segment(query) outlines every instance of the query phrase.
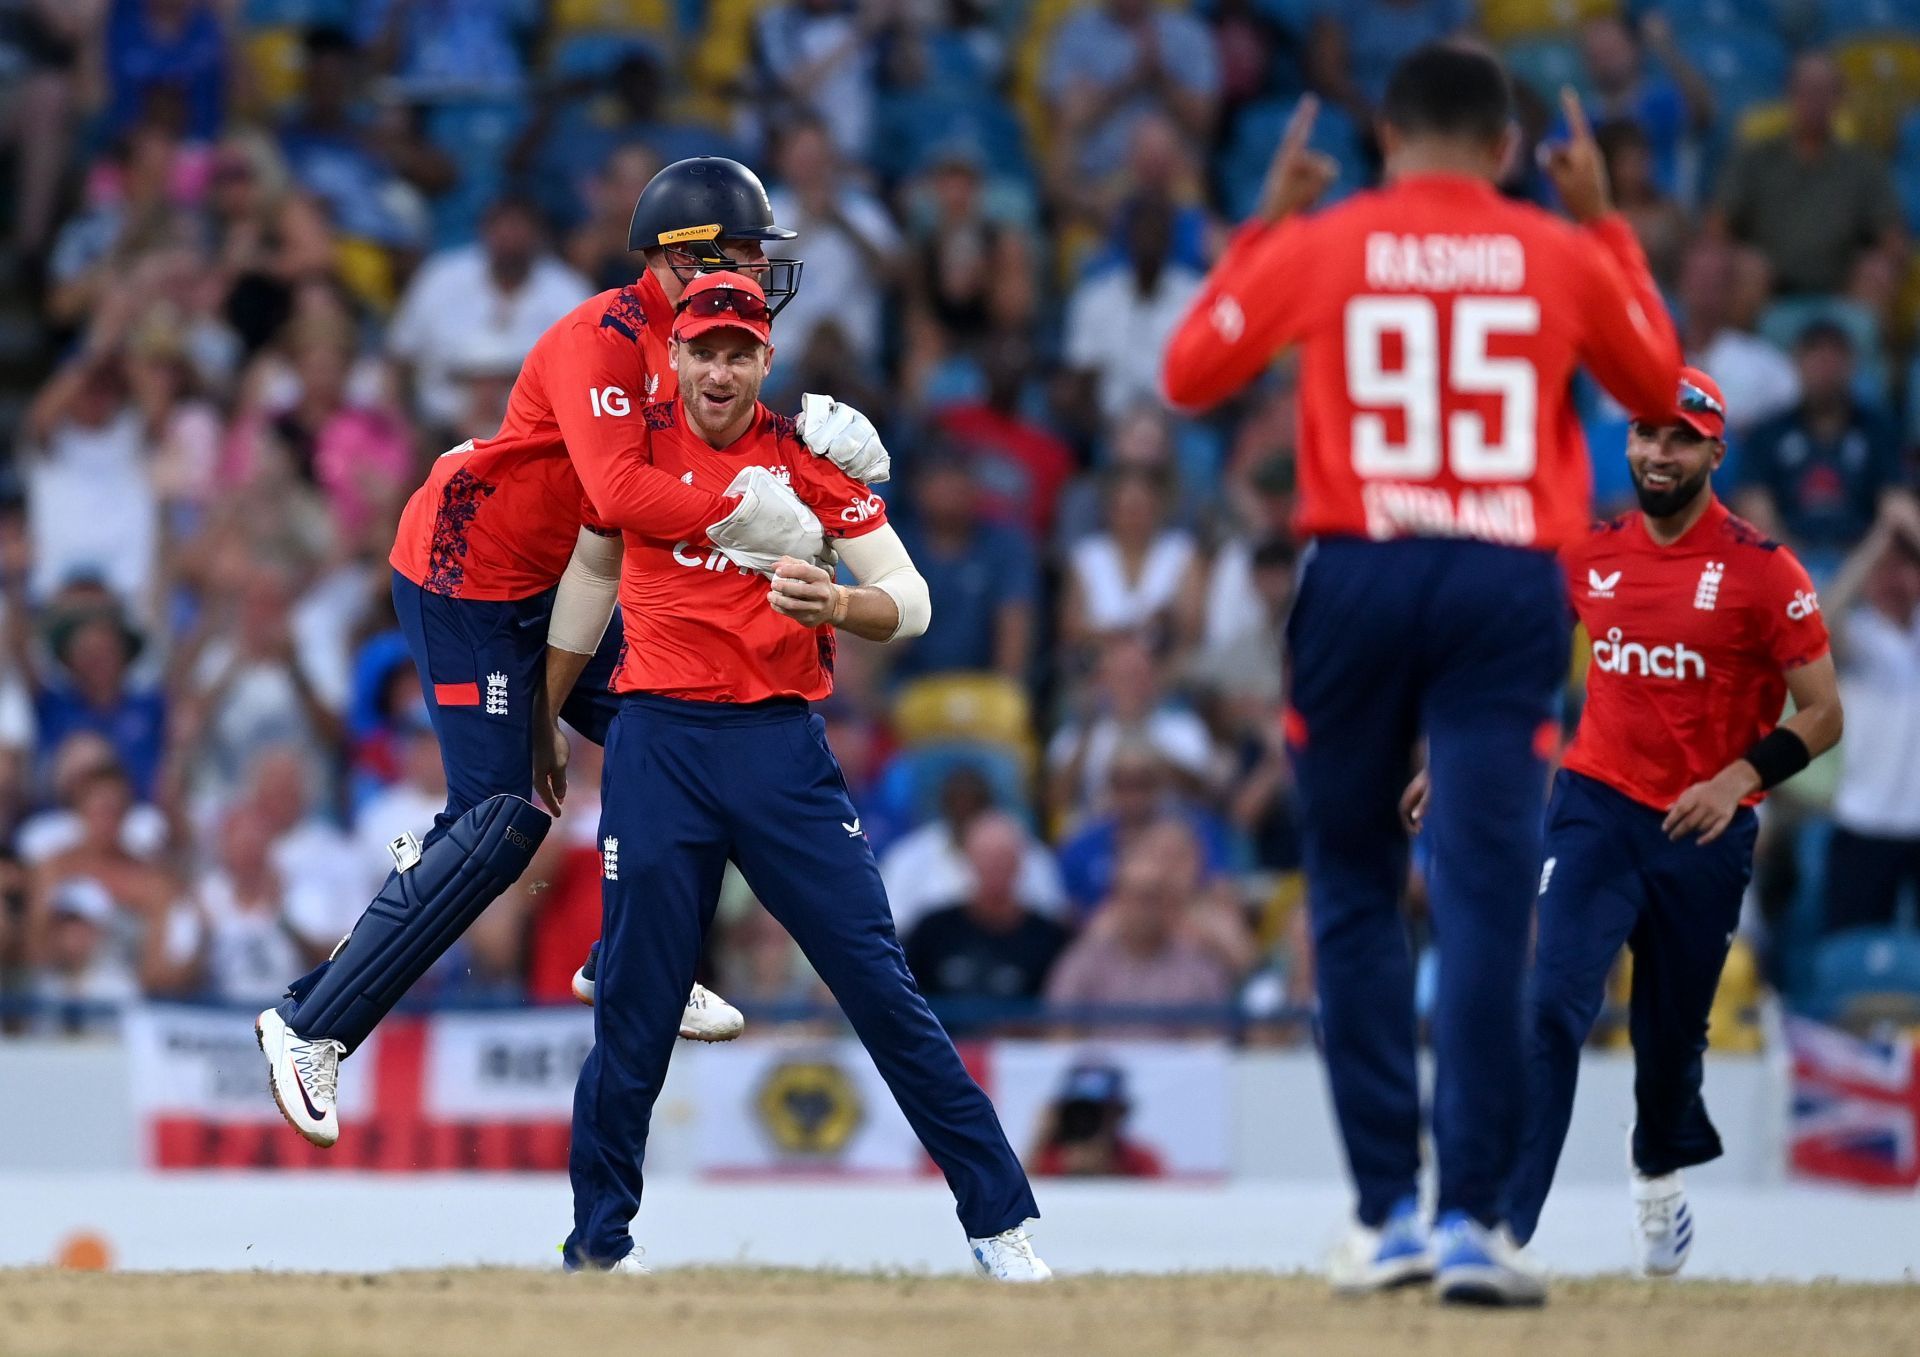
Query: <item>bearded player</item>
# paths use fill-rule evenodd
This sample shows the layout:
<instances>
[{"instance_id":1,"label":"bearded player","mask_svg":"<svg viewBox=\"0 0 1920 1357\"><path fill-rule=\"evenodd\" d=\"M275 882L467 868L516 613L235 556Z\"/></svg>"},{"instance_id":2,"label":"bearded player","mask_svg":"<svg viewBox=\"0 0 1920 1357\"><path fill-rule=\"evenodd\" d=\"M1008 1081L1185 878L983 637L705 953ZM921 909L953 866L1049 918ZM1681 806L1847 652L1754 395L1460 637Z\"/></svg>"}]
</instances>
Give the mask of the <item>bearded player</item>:
<instances>
[{"instance_id":1,"label":"bearded player","mask_svg":"<svg viewBox=\"0 0 1920 1357\"><path fill-rule=\"evenodd\" d=\"M770 312L749 277L718 273L696 280L681 299L672 330L680 399L647 406L641 459L700 490L756 481L786 482L806 509L807 538L796 551L708 550L697 541L626 531L617 592L629 640L613 680L621 704L607 736L601 819L604 936L596 976L595 1043L580 1072L572 1126L573 1230L564 1247L569 1268L643 1272L629 1230L641 1198L647 1130L673 1048L678 996L691 979L730 859L828 986L953 1194L978 1269L1003 1282L1045 1282L1051 1273L1035 1255L1023 1225L1039 1210L988 1098L972 1079L909 972L871 848L812 703L831 694L837 630L882 643L923 634L931 618L927 587L868 487L808 451L788 420L756 400L772 359ZM556 648L549 672L560 692L587 657ZM829 540L859 585L843 587L816 561Z\"/></svg>"},{"instance_id":2,"label":"bearded player","mask_svg":"<svg viewBox=\"0 0 1920 1357\"><path fill-rule=\"evenodd\" d=\"M1759 801L1841 738L1842 710L1828 637L1812 582L1794 554L1730 513L1714 494L1710 477L1724 460L1727 413L1719 387L1705 373L1685 368L1670 415L1632 424L1626 451L1640 509L1594 529L1562 552L1574 607L1591 640L1586 706L1551 795L1539 889L1536 957L1531 996L1530 1115L1523 1151L1509 1191L1508 1222L1523 1244L1534 1232L1570 1123L1581 1051L1601 1008L1607 976L1624 943L1634 954L1629 1027L1635 1058L1636 1119L1629 1150L1637 1262L1642 1272L1665 1276L1682 1268L1695 1237L1680 1170L1718 1157L1722 1148L1701 1096L1709 1013L1752 869ZM1424 780L1417 778L1406 799L1415 828L1426 812ZM1796 710L1779 721L1788 693Z\"/></svg>"},{"instance_id":3,"label":"bearded player","mask_svg":"<svg viewBox=\"0 0 1920 1357\"><path fill-rule=\"evenodd\" d=\"M1506 73L1476 47L1436 43L1413 52L1391 76L1378 129L1387 185L1317 213L1300 214L1331 178L1331 167L1305 150L1310 103L1287 131L1255 219L1237 234L1168 346L1164 384L1178 405L1208 407L1247 385L1286 347L1301 345L1298 535L1310 540L1289 625L1290 701L1286 725L1299 785L1325 1056L1338 1122L1358 1191L1357 1221L1329 1266L1337 1289L1360 1292L1435 1277L1442 1299L1495 1304L1540 1303L1545 1284L1517 1252L1502 1216L1526 1115L1522 985L1540 846L1545 754L1568 644L1565 590L1553 553L1588 527L1591 476L1568 385L1583 364L1632 412L1669 410L1680 364L1677 341L1630 225L1610 208L1598 150L1571 94L1564 96L1572 137L1547 163L1572 224L1501 196L1496 186L1518 143ZM1408 845L1396 811L1413 744L1425 734L1436 793L1434 831L1452 868L1430 890L1441 961L1432 1026L1439 1218L1430 1233L1418 1197L1421 1113L1412 961L1399 910Z\"/></svg>"},{"instance_id":4,"label":"bearded player","mask_svg":"<svg viewBox=\"0 0 1920 1357\"><path fill-rule=\"evenodd\" d=\"M316 1146L338 1139L337 1067L494 898L520 878L551 821L527 799L535 782L564 791L564 739L536 738L550 628L580 645L581 623L555 607L563 574L589 572L622 529L708 546L723 542L777 551L797 546L793 497L781 484L695 489L637 459L643 406L677 390L668 348L672 309L692 280L712 270L741 267L764 278L775 310L794 294L801 263L766 260L764 245L796 234L777 225L759 179L732 160L702 156L665 167L642 191L633 214L628 248L644 254L645 270L635 283L590 297L541 336L524 362L499 433L443 454L404 510L391 558L395 610L418 671L447 774L448 804L424 839L402 832L390 842L396 868L331 960L292 983L284 1003L259 1015L255 1031L270 1067L270 1088L289 1124ZM865 417L821 397L808 396L799 432L809 451L885 480L886 454ZM584 682L567 688L566 720L587 738L602 741L614 705L606 686L620 648L621 630L600 615L583 649L598 655ZM744 1025L739 1012L693 984L677 1023L681 1035L699 1040L730 1040Z\"/></svg>"}]
</instances>

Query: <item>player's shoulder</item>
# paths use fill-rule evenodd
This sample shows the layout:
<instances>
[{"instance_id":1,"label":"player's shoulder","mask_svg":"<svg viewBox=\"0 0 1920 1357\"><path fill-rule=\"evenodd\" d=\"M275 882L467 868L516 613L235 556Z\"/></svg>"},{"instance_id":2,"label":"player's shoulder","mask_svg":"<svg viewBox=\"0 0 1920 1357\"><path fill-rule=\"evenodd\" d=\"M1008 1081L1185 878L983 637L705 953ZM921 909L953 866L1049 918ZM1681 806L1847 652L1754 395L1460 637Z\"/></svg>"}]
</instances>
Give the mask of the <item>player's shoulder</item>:
<instances>
[{"instance_id":1,"label":"player's shoulder","mask_svg":"<svg viewBox=\"0 0 1920 1357\"><path fill-rule=\"evenodd\" d=\"M1628 512L1591 522L1585 532L1571 539L1559 551L1564 561L1582 560L1611 552L1629 549L1632 539L1627 530L1633 523L1634 513Z\"/></svg>"},{"instance_id":2,"label":"player's shoulder","mask_svg":"<svg viewBox=\"0 0 1920 1357\"><path fill-rule=\"evenodd\" d=\"M672 400L649 402L642 409L641 413L644 426L648 431L654 433L667 431L675 425L677 401Z\"/></svg>"},{"instance_id":3,"label":"player's shoulder","mask_svg":"<svg viewBox=\"0 0 1920 1357\"><path fill-rule=\"evenodd\" d=\"M1784 553L1786 559L1792 559L1791 553L1779 542L1769 537L1758 527L1742 517L1729 512L1717 527L1717 536L1729 549L1755 553L1769 557Z\"/></svg>"}]
</instances>

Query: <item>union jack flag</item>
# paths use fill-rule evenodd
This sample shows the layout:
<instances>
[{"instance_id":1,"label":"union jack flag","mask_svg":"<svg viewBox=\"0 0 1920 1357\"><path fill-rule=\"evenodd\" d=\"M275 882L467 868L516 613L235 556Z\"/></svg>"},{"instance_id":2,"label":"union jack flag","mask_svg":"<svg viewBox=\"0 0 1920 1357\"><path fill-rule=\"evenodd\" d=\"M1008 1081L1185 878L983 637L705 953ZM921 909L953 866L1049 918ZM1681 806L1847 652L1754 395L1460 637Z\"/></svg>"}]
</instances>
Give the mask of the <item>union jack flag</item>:
<instances>
[{"instance_id":1,"label":"union jack flag","mask_svg":"<svg viewBox=\"0 0 1920 1357\"><path fill-rule=\"evenodd\" d=\"M1788 1156L1792 1170L1800 1175L1875 1186L1912 1187L1920 1184L1920 1057L1911 1039L1877 1040L1860 1038L1806 1019L1787 1018L1786 1035L1792 1061L1792 1109Z\"/></svg>"}]
</instances>

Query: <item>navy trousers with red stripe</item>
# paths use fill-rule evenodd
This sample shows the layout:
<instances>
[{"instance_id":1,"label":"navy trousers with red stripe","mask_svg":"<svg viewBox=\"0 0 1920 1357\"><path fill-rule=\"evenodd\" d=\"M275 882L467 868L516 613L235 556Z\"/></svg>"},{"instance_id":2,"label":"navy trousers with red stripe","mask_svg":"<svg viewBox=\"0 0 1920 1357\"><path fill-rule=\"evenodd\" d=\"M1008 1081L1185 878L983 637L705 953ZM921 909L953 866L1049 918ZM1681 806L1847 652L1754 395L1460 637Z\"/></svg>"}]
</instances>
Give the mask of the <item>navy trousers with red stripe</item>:
<instances>
[{"instance_id":1,"label":"navy trousers with red stripe","mask_svg":"<svg viewBox=\"0 0 1920 1357\"><path fill-rule=\"evenodd\" d=\"M437 841L455 820L497 794L531 796L534 721L542 695L547 632L555 590L510 602L460 599L429 592L395 570L391 585L397 619L419 674L429 718L438 741L448 789L446 805L422 838L424 845ZM609 688L621 638L621 619L616 611L600 647L561 711L564 719L589 740L602 744L618 703ZM278 1009L294 1033L306 1039L337 1038L356 1048L365 1033L309 1030L301 1024L300 999L289 996ZM429 909L405 920L406 934L430 937L440 932ZM293 983L292 993L308 995L334 964L329 960ZM403 994L378 995L378 1013L390 1011ZM392 832L419 831L421 826L394 825ZM407 946L405 936L392 945Z\"/></svg>"},{"instance_id":2,"label":"navy trousers with red stripe","mask_svg":"<svg viewBox=\"0 0 1920 1357\"><path fill-rule=\"evenodd\" d=\"M1550 553L1465 541L1330 539L1315 541L1305 561L1288 630L1291 675L1289 728L1299 788L1324 1050L1334 1107L1357 1190L1359 1220L1375 1227L1417 1189L1421 1135L1413 963L1402 908L1409 848L1396 813L1415 741L1426 737L1433 796L1428 826L1437 865L1427 890L1440 964L1430 1033L1436 1062L1432 1124L1439 1169L1438 1207L1496 1225L1521 1138L1526 1103L1522 992L1541 841L1548 728L1566 671L1571 623L1559 567Z\"/></svg>"}]
</instances>

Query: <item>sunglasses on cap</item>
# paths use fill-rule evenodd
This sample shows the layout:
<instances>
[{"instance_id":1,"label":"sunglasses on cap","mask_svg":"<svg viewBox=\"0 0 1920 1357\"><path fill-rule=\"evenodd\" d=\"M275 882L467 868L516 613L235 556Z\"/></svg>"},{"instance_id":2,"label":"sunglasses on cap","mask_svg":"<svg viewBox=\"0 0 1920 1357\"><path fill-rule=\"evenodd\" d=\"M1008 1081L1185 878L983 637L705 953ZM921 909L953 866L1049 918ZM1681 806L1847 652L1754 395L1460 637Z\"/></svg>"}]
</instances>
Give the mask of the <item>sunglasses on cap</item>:
<instances>
[{"instance_id":1,"label":"sunglasses on cap","mask_svg":"<svg viewBox=\"0 0 1920 1357\"><path fill-rule=\"evenodd\" d=\"M1710 414L1724 418L1725 410L1723 404L1693 383L1682 380L1679 390L1678 407L1681 412L1691 414Z\"/></svg>"},{"instance_id":2,"label":"sunglasses on cap","mask_svg":"<svg viewBox=\"0 0 1920 1357\"><path fill-rule=\"evenodd\" d=\"M684 297L674 310L676 315L708 319L730 314L749 324L764 325L771 323L772 313L767 302L760 297L735 287L723 286L694 293Z\"/></svg>"}]
</instances>

